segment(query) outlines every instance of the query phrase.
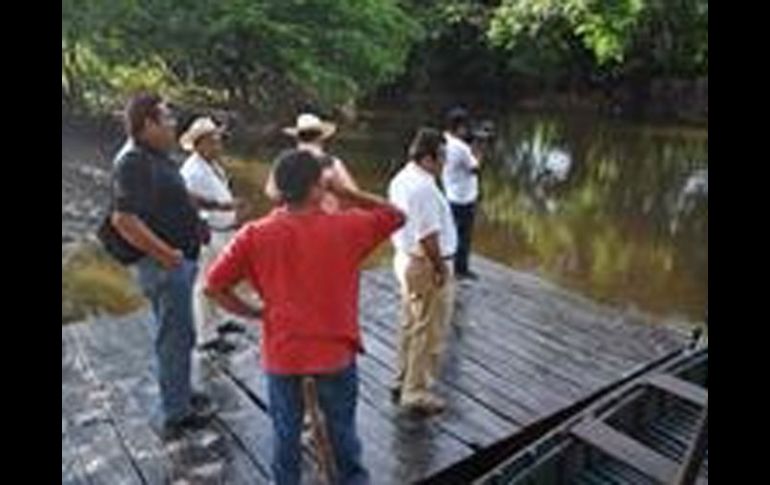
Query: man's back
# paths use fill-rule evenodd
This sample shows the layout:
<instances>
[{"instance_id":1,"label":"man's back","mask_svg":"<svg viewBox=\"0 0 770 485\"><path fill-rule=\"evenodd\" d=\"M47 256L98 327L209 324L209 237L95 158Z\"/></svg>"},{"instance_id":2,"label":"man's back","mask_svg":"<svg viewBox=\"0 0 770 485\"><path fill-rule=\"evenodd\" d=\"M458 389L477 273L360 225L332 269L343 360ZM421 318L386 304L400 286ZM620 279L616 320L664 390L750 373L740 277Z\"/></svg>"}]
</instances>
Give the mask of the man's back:
<instances>
[{"instance_id":1,"label":"man's back","mask_svg":"<svg viewBox=\"0 0 770 485\"><path fill-rule=\"evenodd\" d=\"M454 252L457 244L454 224L449 207L444 196L440 191L432 175L411 161L404 166L389 184L388 193L389 200L409 216L405 225L393 234L391 239L397 251L406 254L420 254L422 250L419 241L432 232L437 232L439 236L439 245L443 255L448 255Z\"/></svg>"},{"instance_id":2,"label":"man's back","mask_svg":"<svg viewBox=\"0 0 770 485\"><path fill-rule=\"evenodd\" d=\"M442 182L446 192L447 198L450 202L464 204L474 202L478 196L478 177L474 170L478 168L479 164L466 142L454 135L447 133L446 158L442 173Z\"/></svg>"},{"instance_id":3,"label":"man's back","mask_svg":"<svg viewBox=\"0 0 770 485\"><path fill-rule=\"evenodd\" d=\"M264 218L241 229L209 274L210 283L214 286L245 276L263 300L265 365L268 370L277 373L308 373L332 371L346 366L361 347L357 318L358 308L358 268L363 259L401 223L400 213L387 208L368 210L351 210L330 214L319 209L295 212L280 207Z\"/></svg>"}]
</instances>

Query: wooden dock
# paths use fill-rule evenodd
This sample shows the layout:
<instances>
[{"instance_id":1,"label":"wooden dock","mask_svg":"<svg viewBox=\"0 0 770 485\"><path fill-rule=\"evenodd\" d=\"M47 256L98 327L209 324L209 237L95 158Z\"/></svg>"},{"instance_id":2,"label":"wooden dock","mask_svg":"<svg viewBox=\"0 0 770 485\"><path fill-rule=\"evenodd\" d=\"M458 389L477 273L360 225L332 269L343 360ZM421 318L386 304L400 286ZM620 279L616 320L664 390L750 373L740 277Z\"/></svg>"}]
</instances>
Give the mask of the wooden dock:
<instances>
[{"instance_id":1,"label":"wooden dock","mask_svg":"<svg viewBox=\"0 0 770 485\"><path fill-rule=\"evenodd\" d=\"M606 308L527 273L517 272L483 258L474 257L473 266L482 279L458 286L458 305L438 389L450 405L444 414L423 420L403 413L391 403L388 388L395 366L399 299L396 283L389 268L370 270L362 274L360 308L367 353L358 360L361 380L357 423L364 447L364 459L375 484L404 484L427 478L527 426L566 407L686 344L686 335L668 328L650 325L619 310ZM124 318L103 318L62 328L62 484L268 484L271 437L264 378L258 363L258 326L252 326L245 336L231 336L238 350L226 356L208 356L197 359L200 385L215 398L220 410L210 428L164 444L155 430L152 415L159 402L157 384L152 371L152 349L146 311ZM316 483L313 463L307 455L304 477L306 483Z\"/></svg>"}]
</instances>

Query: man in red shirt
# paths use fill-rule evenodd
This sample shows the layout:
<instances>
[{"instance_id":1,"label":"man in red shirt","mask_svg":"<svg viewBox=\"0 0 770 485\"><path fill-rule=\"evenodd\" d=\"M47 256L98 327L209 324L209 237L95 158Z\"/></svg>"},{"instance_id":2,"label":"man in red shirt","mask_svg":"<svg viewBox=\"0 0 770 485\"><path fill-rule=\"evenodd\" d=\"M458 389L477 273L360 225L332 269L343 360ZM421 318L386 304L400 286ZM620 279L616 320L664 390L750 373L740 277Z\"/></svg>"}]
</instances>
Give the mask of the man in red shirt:
<instances>
[{"instance_id":1,"label":"man in red shirt","mask_svg":"<svg viewBox=\"0 0 770 485\"><path fill-rule=\"evenodd\" d=\"M206 293L229 312L250 318L263 317L262 360L268 379L269 408L274 428L273 474L277 484L298 484L300 479L300 440L303 412L301 378L307 376L316 377L319 403L327 422L339 483L349 484L368 483L368 474L361 462L361 447L354 424L358 382L355 360L357 353L363 349L358 320L358 296L359 266L369 253L405 222L404 214L382 198L345 187L333 180L328 187L322 187L320 162L308 151L291 150L279 156L273 174L284 203L263 218L244 226L213 263L206 277ZM233 289L241 280L247 280L262 299L264 307L261 311L237 296ZM322 210L320 204L327 188L353 208L330 214Z\"/></svg>"}]
</instances>

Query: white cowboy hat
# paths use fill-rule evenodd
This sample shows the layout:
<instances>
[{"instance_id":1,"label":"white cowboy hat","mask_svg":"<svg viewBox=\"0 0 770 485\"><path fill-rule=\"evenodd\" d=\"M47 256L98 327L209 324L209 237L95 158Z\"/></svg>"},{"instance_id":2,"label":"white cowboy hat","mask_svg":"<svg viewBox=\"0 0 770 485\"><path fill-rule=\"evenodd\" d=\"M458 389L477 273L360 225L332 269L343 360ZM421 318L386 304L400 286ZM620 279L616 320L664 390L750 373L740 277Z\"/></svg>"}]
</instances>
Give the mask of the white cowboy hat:
<instances>
[{"instance_id":1,"label":"white cowboy hat","mask_svg":"<svg viewBox=\"0 0 770 485\"><path fill-rule=\"evenodd\" d=\"M323 121L316 115L309 113L303 113L298 116L296 120L296 125L291 127L285 127L282 131L289 136L296 137L300 132L315 131L320 132L320 139L326 139L333 135L336 131L336 125L330 122Z\"/></svg>"},{"instance_id":2,"label":"white cowboy hat","mask_svg":"<svg viewBox=\"0 0 770 485\"><path fill-rule=\"evenodd\" d=\"M210 134L216 134L220 135L223 133L224 129L220 127L209 117L199 117L193 122L187 130L180 138L180 144L183 149L187 151L193 151L197 140L202 136Z\"/></svg>"}]
</instances>

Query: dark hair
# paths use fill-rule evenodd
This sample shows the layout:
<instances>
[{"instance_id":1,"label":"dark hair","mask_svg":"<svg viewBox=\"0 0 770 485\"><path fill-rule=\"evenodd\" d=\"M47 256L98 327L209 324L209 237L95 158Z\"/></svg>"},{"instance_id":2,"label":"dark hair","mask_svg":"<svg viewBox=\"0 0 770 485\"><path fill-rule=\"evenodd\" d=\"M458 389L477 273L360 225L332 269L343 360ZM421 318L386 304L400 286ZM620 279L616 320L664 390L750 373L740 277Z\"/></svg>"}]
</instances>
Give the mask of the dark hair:
<instances>
[{"instance_id":1,"label":"dark hair","mask_svg":"<svg viewBox=\"0 0 770 485\"><path fill-rule=\"evenodd\" d=\"M301 142L305 143L312 142L316 140L321 137L322 131L314 129L308 129L310 130L305 130L297 132L297 139Z\"/></svg>"},{"instance_id":2,"label":"dark hair","mask_svg":"<svg viewBox=\"0 0 770 485\"><path fill-rule=\"evenodd\" d=\"M408 153L410 160L418 162L427 156L430 156L434 158L438 157L439 148L446 143L444 136L439 130L428 127L421 127L417 132L409 148Z\"/></svg>"},{"instance_id":3,"label":"dark hair","mask_svg":"<svg viewBox=\"0 0 770 485\"><path fill-rule=\"evenodd\" d=\"M468 112L465 108L461 107L454 107L447 112L445 119L446 128L450 131L457 131L460 127L468 125L469 121L469 116Z\"/></svg>"},{"instance_id":4,"label":"dark hair","mask_svg":"<svg viewBox=\"0 0 770 485\"><path fill-rule=\"evenodd\" d=\"M135 138L140 134L144 127L147 120L158 121L160 114L159 105L164 101L161 96L154 93L141 93L132 97L127 103L124 114L125 128L128 135Z\"/></svg>"},{"instance_id":5,"label":"dark hair","mask_svg":"<svg viewBox=\"0 0 770 485\"><path fill-rule=\"evenodd\" d=\"M281 195L283 201L291 204L302 203L307 197L314 184L319 181L321 174L321 167L317 158L311 153L305 150L292 149L283 152L277 157L274 163L274 175L276 186Z\"/></svg>"}]
</instances>

